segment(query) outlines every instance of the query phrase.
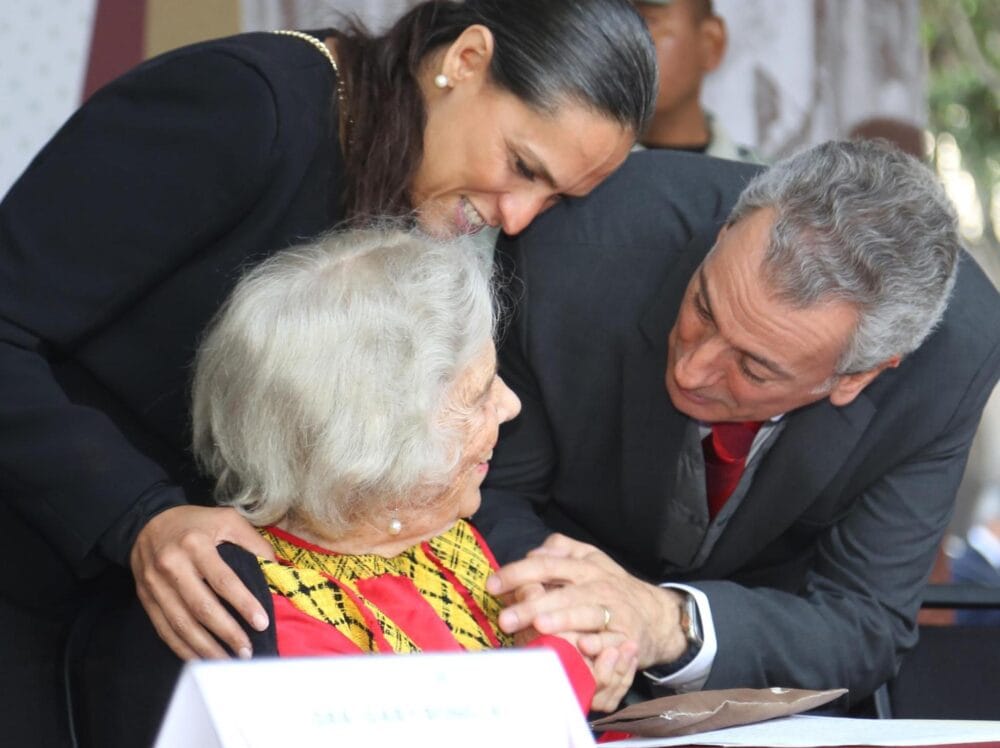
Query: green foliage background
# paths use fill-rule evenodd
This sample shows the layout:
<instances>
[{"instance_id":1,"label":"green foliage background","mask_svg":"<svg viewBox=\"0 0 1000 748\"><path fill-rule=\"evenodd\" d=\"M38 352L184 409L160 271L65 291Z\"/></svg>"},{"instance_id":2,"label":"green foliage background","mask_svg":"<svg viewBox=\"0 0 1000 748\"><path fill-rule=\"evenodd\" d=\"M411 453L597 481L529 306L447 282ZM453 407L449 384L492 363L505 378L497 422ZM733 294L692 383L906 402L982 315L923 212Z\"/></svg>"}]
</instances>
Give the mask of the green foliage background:
<instances>
[{"instance_id":1,"label":"green foliage background","mask_svg":"<svg viewBox=\"0 0 1000 748\"><path fill-rule=\"evenodd\" d=\"M982 243L993 245L987 248L994 258L1000 259L994 227L989 215L991 194L1000 188L1000 0L922 0L922 34L929 61L929 127L934 134L947 132L953 135L962 153L963 166L974 176L984 212L984 233Z\"/></svg>"}]
</instances>

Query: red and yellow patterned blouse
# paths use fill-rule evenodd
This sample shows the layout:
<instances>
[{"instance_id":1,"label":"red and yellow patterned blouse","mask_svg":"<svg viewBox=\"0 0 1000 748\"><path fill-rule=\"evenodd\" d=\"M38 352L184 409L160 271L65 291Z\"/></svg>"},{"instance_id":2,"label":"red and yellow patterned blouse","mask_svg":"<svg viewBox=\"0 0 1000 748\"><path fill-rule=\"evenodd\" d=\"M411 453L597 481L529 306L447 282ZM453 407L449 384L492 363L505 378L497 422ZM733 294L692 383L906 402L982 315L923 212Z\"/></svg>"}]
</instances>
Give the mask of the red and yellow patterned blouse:
<instances>
[{"instance_id":1,"label":"red and yellow patterned blouse","mask_svg":"<svg viewBox=\"0 0 1000 748\"><path fill-rule=\"evenodd\" d=\"M502 605L485 588L486 579L498 565L483 539L469 523L461 519L446 532L412 547L391 558L374 555L342 555L322 548L277 528L269 527L260 532L274 547L278 561L257 560L272 596L278 652L283 656L476 650L512 645L512 638L500 630L496 622ZM553 648L561 659L584 710L588 708L596 685L579 652L561 638L542 636L531 644Z\"/></svg>"}]
</instances>

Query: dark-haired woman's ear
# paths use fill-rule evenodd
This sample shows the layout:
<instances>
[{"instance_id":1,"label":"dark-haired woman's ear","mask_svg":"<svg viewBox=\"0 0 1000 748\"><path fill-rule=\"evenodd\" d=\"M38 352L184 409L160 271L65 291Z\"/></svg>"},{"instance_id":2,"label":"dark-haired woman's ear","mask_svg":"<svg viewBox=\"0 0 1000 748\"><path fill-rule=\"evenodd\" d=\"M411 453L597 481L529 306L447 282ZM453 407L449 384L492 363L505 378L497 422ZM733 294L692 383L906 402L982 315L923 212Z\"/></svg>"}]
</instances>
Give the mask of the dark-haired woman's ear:
<instances>
[{"instance_id":1,"label":"dark-haired woman's ear","mask_svg":"<svg viewBox=\"0 0 1000 748\"><path fill-rule=\"evenodd\" d=\"M448 78L451 88L464 82L482 78L488 72L494 49L494 38L492 32L485 26L477 24L468 27L454 40L441 59L439 70L434 71L435 75L443 74Z\"/></svg>"}]
</instances>

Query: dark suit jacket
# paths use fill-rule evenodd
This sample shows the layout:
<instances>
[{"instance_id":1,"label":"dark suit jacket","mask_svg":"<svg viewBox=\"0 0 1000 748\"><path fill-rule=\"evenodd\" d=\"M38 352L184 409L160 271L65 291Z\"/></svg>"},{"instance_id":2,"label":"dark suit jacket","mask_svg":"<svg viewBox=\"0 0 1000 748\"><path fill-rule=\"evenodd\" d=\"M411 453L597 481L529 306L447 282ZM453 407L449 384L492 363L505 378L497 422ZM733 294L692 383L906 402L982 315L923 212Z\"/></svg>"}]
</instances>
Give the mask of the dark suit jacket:
<instances>
[{"instance_id":1,"label":"dark suit jacket","mask_svg":"<svg viewBox=\"0 0 1000 748\"><path fill-rule=\"evenodd\" d=\"M95 94L50 141L0 204L0 513L6 529L3 557L37 559L39 576L33 585L3 583L2 596L46 606L77 577L94 574L110 561L126 565L135 534L153 512L188 501L211 503L208 488L199 482L189 454L188 393L189 367L202 330L245 267L278 250L328 229L341 218L342 164L336 136L335 81L328 60L303 40L264 33L243 35L183 48L145 63Z\"/></svg>"},{"instance_id":2,"label":"dark suit jacket","mask_svg":"<svg viewBox=\"0 0 1000 748\"><path fill-rule=\"evenodd\" d=\"M673 408L664 387L667 337L688 280L704 255L753 168L686 154L651 152L638 154L586 199L566 202L542 216L524 234L500 242L498 258L506 277L515 277L517 308L500 350L500 373L523 400L523 413L501 432L477 520L501 562L516 559L554 529L599 545L640 576L656 581L688 581L708 593L720 647L706 688L750 686L848 687L859 700L894 673L900 654L913 644L920 592L947 521L980 412L1000 372L1000 299L973 261L963 259L953 301L939 330L898 368L884 373L851 404L838 410L826 399L786 415L783 430L763 459L746 494L703 564L692 564L707 523L707 512L683 511L671 497L677 475L678 451L689 420Z\"/></svg>"}]
</instances>

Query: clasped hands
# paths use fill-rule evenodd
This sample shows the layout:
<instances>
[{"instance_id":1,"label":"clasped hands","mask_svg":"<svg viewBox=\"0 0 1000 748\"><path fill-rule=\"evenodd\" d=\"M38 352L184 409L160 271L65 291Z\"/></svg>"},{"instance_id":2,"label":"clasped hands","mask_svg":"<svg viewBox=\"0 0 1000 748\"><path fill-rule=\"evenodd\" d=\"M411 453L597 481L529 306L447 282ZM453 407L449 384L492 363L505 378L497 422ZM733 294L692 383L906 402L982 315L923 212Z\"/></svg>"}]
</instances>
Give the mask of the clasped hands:
<instances>
[{"instance_id":1,"label":"clasped hands","mask_svg":"<svg viewBox=\"0 0 1000 748\"><path fill-rule=\"evenodd\" d=\"M593 546L556 534L521 560L503 567L487 580L487 590L502 599L506 606L499 616L500 627L521 641L539 634L558 635L572 642L588 660L597 682L593 708L604 712L615 709L631 683L636 670L676 659L684 652L686 642L679 623L681 598L676 592L649 584L631 575L604 553Z\"/></svg>"}]
</instances>

